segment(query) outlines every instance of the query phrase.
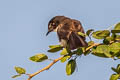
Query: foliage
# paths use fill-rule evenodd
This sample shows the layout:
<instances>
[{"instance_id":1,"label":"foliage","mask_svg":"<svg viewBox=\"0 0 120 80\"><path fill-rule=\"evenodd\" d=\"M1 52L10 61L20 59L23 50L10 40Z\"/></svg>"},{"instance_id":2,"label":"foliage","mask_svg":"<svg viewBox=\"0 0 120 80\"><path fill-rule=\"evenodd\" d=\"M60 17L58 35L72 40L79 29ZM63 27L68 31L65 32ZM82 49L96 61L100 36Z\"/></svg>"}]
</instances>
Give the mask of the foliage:
<instances>
[{"instance_id":1,"label":"foliage","mask_svg":"<svg viewBox=\"0 0 120 80\"><path fill-rule=\"evenodd\" d=\"M37 62L41 62L47 59L48 59L47 55L43 54L37 54L29 58L31 61Z\"/></svg>"},{"instance_id":2,"label":"foliage","mask_svg":"<svg viewBox=\"0 0 120 80\"><path fill-rule=\"evenodd\" d=\"M67 75L71 75L75 70L76 66L76 61L74 59L70 59L72 60L69 60L66 66L66 73Z\"/></svg>"},{"instance_id":3,"label":"foliage","mask_svg":"<svg viewBox=\"0 0 120 80\"><path fill-rule=\"evenodd\" d=\"M26 73L26 70L23 68L19 67L15 67L15 69L17 73L18 74L11 77L14 78L21 76L21 75Z\"/></svg>"},{"instance_id":4,"label":"foliage","mask_svg":"<svg viewBox=\"0 0 120 80\"><path fill-rule=\"evenodd\" d=\"M77 62L76 64L76 60L78 57L83 55L86 56L90 54L94 55L98 57L105 58L112 58L114 60L120 59L120 23L119 23L114 26L114 29L110 30L102 30L94 31L93 29L89 29L86 33L87 34L84 34L80 32L78 32L79 35L85 37L87 37L91 40L89 41L88 42L88 46L86 47L80 47L75 50L71 50L70 52L69 48L64 48L60 45L50 45L49 48L51 48L47 51L50 53L55 53L59 51L61 51L60 54L62 57L62 58L54 60L53 59L53 63L52 63L46 68L44 70L49 68L56 62L60 60L61 60L62 63L67 62L66 67L66 74L68 75L72 75L74 72L76 68ZM47 55L46 55L42 53L41 54L37 54L29 58L31 61L38 62L42 62L48 59L49 60ZM120 77L120 64L117 64L119 65L115 68L112 67L111 69L114 71L114 74L111 75L110 80L118 80ZM12 77L15 78L22 75L22 74L26 74L26 73L25 69L24 69L20 67L15 67L15 71L19 74ZM101 43L97 43L92 40L92 39L96 39L101 40Z\"/></svg>"},{"instance_id":5,"label":"foliage","mask_svg":"<svg viewBox=\"0 0 120 80\"><path fill-rule=\"evenodd\" d=\"M116 68L112 67L111 69L116 73L114 74L112 74L110 78L110 80L118 80L120 77L120 64L118 64Z\"/></svg>"}]
</instances>

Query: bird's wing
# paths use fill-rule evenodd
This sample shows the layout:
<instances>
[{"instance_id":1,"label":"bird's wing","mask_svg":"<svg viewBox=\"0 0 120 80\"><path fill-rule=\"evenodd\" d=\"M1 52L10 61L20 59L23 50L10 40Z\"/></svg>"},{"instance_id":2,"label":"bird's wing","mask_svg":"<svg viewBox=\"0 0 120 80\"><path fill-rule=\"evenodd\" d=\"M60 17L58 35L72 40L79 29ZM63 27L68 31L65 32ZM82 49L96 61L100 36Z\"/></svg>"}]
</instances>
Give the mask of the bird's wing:
<instances>
[{"instance_id":1,"label":"bird's wing","mask_svg":"<svg viewBox=\"0 0 120 80\"><path fill-rule=\"evenodd\" d=\"M80 22L80 21L72 19L72 29L73 27L72 32L75 32L77 34L79 32L85 33L81 23ZM85 37L82 38L85 40ZM82 36L81 35L81 37L82 37Z\"/></svg>"},{"instance_id":2,"label":"bird's wing","mask_svg":"<svg viewBox=\"0 0 120 80\"><path fill-rule=\"evenodd\" d=\"M58 37L60 42L62 40L60 39L69 40L69 37L71 33L72 32L71 27L72 24L70 19L67 19L62 22L61 23L59 26L59 27L57 31Z\"/></svg>"},{"instance_id":3,"label":"bird's wing","mask_svg":"<svg viewBox=\"0 0 120 80\"><path fill-rule=\"evenodd\" d=\"M58 31L57 29L57 33L60 41L62 39L68 40L71 33L73 32L77 34L79 32L85 33L81 23L80 22L80 21L72 19L67 19L62 22L61 23L59 26ZM82 38L85 40L85 37Z\"/></svg>"},{"instance_id":4,"label":"bird's wing","mask_svg":"<svg viewBox=\"0 0 120 80\"><path fill-rule=\"evenodd\" d=\"M80 21L72 19L72 27L73 25L72 29L73 28L75 32L80 32L84 33L84 30Z\"/></svg>"}]
</instances>

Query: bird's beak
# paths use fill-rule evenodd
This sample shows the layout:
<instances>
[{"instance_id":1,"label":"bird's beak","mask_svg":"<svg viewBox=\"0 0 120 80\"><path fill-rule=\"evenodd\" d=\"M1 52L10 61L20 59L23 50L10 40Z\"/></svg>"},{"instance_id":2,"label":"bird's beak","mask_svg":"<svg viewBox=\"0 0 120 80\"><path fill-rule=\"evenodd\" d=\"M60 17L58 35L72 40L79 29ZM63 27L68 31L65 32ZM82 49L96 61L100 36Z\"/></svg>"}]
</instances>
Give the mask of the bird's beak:
<instances>
[{"instance_id":1,"label":"bird's beak","mask_svg":"<svg viewBox=\"0 0 120 80\"><path fill-rule=\"evenodd\" d=\"M46 37L50 32L52 31L48 31L46 34Z\"/></svg>"}]
</instances>

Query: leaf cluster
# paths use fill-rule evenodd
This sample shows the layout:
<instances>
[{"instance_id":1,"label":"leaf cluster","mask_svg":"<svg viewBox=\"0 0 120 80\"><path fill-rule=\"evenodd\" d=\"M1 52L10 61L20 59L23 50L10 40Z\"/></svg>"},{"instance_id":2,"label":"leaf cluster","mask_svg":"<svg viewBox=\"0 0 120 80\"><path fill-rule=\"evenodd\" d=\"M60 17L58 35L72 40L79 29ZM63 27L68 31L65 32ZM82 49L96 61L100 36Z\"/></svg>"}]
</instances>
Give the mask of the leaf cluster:
<instances>
[{"instance_id":1,"label":"leaf cluster","mask_svg":"<svg viewBox=\"0 0 120 80\"><path fill-rule=\"evenodd\" d=\"M110 80L116 80L120 79L120 65L119 63L115 69L114 67L110 68L114 71L114 74L111 75Z\"/></svg>"},{"instance_id":2,"label":"leaf cluster","mask_svg":"<svg viewBox=\"0 0 120 80\"><path fill-rule=\"evenodd\" d=\"M80 47L74 50L70 50L68 47L64 48L60 45L50 45L49 48L48 52L51 53L58 53L62 56L63 56L61 60L61 64L62 63L66 62L66 73L68 76L73 74L76 68L77 64L76 59L81 56L83 55L86 56L90 54L91 54L98 57L107 58L111 58L115 60L118 59L120 59L120 23L119 23L114 26L114 29L110 30L101 30L95 31L92 29L90 29L84 34L80 32L78 32L78 36L79 35L83 37L87 37L91 40L89 41L88 42L88 46L86 47ZM36 62L42 62L48 60L52 60L47 58L49 57L45 54L41 53L38 54L37 54L29 58L31 61ZM120 78L120 64L116 67L118 68L113 68L112 66L112 70L116 73L111 75L110 80L118 80L116 79ZM13 78L20 76L23 74L27 74L26 73L25 69L24 69L20 67L15 67L15 69L18 74L18 75L13 76ZM92 40L93 39L101 40L101 43L97 43Z\"/></svg>"}]
</instances>

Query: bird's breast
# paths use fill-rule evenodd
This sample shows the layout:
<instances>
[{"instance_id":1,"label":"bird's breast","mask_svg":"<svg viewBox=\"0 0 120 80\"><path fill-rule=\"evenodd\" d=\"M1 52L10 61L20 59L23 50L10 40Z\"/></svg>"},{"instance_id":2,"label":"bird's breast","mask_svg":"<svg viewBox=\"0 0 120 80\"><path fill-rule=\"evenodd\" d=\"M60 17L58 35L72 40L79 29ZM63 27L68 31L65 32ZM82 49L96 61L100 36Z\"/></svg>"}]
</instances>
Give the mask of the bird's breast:
<instances>
[{"instance_id":1,"label":"bird's breast","mask_svg":"<svg viewBox=\"0 0 120 80\"><path fill-rule=\"evenodd\" d=\"M61 39L60 44L61 42L61 46L66 47L67 45L67 40L63 39Z\"/></svg>"}]
</instances>

